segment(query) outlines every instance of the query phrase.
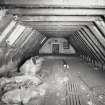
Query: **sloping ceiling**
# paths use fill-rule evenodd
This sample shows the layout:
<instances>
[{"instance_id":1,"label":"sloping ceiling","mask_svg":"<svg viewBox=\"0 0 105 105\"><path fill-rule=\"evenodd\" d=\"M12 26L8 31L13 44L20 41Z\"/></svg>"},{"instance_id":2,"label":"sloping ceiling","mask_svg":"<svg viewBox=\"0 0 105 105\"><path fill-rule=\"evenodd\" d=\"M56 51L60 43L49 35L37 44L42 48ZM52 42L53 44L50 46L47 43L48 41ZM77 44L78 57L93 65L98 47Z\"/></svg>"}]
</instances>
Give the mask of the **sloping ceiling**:
<instances>
[{"instance_id":1,"label":"sloping ceiling","mask_svg":"<svg viewBox=\"0 0 105 105\"><path fill-rule=\"evenodd\" d=\"M78 55L82 55L90 59L95 62L95 61L101 63L101 64L105 64L105 0L90 0L92 1L86 0L39 0L13 0L1 0L1 7L8 9L7 14L10 15L10 14L14 16L17 21L26 26L32 27L34 29L38 31L44 35L48 37L67 37L70 43L74 46L77 51Z\"/></svg>"},{"instance_id":2,"label":"sloping ceiling","mask_svg":"<svg viewBox=\"0 0 105 105\"><path fill-rule=\"evenodd\" d=\"M92 7L90 6L94 7L92 6L97 7L98 5L98 7L102 6L101 7L105 6L105 1L103 0L90 0L92 1L86 0L39 0L41 1L37 0L17 0L19 1L15 0L1 0L1 3L4 4L5 3L7 5L12 5L28 7L29 6L34 7L32 6L36 7L34 6L40 7L38 6L43 7L44 6L45 7L49 7L47 6L54 7L65 7L63 6L67 7L71 7L69 6L76 7L78 6L79 7L83 6L81 7Z\"/></svg>"},{"instance_id":3,"label":"sloping ceiling","mask_svg":"<svg viewBox=\"0 0 105 105\"><path fill-rule=\"evenodd\" d=\"M9 15L8 19L7 18L7 15L6 18L4 18L2 19L4 20L6 19L9 21L7 22L8 21L4 21L4 22L5 24L0 27L1 29L3 29L1 28L5 26L5 28L1 31L0 38L0 66L2 66L2 64L9 64L7 63L11 61L11 60L20 62L21 61L29 58L30 57L35 55L35 52L36 54L38 50L42 45L46 39L46 37L36 30L32 28L19 23L19 22L13 19L13 15L10 20L9 17L10 17ZM2 23L3 21L1 19L1 21Z\"/></svg>"}]
</instances>

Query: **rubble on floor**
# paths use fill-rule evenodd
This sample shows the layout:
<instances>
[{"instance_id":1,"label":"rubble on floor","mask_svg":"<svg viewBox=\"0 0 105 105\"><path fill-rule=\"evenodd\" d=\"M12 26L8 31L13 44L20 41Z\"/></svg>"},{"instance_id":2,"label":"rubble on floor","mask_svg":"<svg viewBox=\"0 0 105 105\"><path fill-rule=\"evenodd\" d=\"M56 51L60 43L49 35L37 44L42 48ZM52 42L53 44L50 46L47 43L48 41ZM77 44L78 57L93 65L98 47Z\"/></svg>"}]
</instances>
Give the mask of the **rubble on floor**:
<instances>
[{"instance_id":1,"label":"rubble on floor","mask_svg":"<svg viewBox=\"0 0 105 105\"><path fill-rule=\"evenodd\" d=\"M42 64L44 60L44 59L40 57L41 58L35 57L33 57L31 58L24 63L21 67L20 70L23 74L28 75L26 74L30 75L34 75L39 71L40 71ZM31 69L30 70L30 68L31 68Z\"/></svg>"},{"instance_id":2,"label":"rubble on floor","mask_svg":"<svg viewBox=\"0 0 105 105\"><path fill-rule=\"evenodd\" d=\"M21 66L20 71L24 74L21 76L15 76L10 78L6 78L4 77L0 79L0 89L3 95L2 94L1 101L7 105L15 105L28 104L31 99L31 103L33 98L36 102L40 102L38 100L45 95L46 91L47 84L43 82L40 77L36 75L38 71L39 72L40 71L42 63L44 59L42 58L37 58L37 59L33 57L28 60ZM33 61L34 60L36 61Z\"/></svg>"}]
</instances>

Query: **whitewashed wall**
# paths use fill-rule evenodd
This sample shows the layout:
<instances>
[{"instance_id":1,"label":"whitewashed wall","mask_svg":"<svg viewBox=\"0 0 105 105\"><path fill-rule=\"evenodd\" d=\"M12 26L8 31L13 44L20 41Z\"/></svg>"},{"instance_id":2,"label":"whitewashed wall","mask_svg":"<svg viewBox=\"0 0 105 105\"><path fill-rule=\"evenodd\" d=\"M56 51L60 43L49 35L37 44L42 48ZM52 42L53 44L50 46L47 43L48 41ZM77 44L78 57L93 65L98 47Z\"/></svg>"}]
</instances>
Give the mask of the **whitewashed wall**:
<instances>
[{"instance_id":1,"label":"whitewashed wall","mask_svg":"<svg viewBox=\"0 0 105 105\"><path fill-rule=\"evenodd\" d=\"M59 44L59 52L62 54L71 54L75 53L75 52L74 48L70 45L69 44L69 49L64 49L63 46L63 42L67 42L67 40L63 38L52 38L48 39L48 40L39 51L40 55L41 53L50 54L52 53L52 44ZM57 42L54 41L57 40Z\"/></svg>"}]
</instances>

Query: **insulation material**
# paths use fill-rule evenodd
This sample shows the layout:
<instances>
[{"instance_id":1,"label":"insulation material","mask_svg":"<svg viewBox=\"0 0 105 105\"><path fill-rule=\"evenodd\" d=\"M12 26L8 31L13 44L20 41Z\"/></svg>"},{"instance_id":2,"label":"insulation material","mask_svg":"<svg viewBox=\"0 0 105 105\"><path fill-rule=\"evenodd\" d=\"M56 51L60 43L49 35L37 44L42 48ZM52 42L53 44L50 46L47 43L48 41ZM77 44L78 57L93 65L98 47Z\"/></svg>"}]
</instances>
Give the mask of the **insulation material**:
<instances>
[{"instance_id":1,"label":"insulation material","mask_svg":"<svg viewBox=\"0 0 105 105\"><path fill-rule=\"evenodd\" d=\"M17 103L21 102L25 104L27 104L31 98L35 97L39 97L37 96L40 95L40 92L33 90L33 91L30 89L16 89L12 91L10 91L7 93L2 97L2 101L3 101L7 103Z\"/></svg>"},{"instance_id":2,"label":"insulation material","mask_svg":"<svg viewBox=\"0 0 105 105\"><path fill-rule=\"evenodd\" d=\"M25 27L26 26L23 26L19 24L18 26L17 24L17 26L9 37L6 41L9 45L12 45L22 33L24 31Z\"/></svg>"},{"instance_id":3,"label":"insulation material","mask_svg":"<svg viewBox=\"0 0 105 105\"><path fill-rule=\"evenodd\" d=\"M12 20L14 21L11 21L10 23L2 33L0 36L0 42L5 38L12 29L16 24L16 21Z\"/></svg>"},{"instance_id":4,"label":"insulation material","mask_svg":"<svg viewBox=\"0 0 105 105\"><path fill-rule=\"evenodd\" d=\"M39 82L39 79L34 77L28 76L21 76L19 77L20 76L13 78L12 77L10 81L6 81L9 83L5 84L5 88L4 86L3 89L4 91L8 91L2 96L2 101L5 103L9 104L12 103L10 104L22 102L24 103L28 103L31 98L38 98L39 96L43 96L45 93L45 89L43 89L43 86L45 85L36 85L35 81L36 82Z\"/></svg>"},{"instance_id":5,"label":"insulation material","mask_svg":"<svg viewBox=\"0 0 105 105\"><path fill-rule=\"evenodd\" d=\"M2 65L2 67L0 69L0 74L2 74L7 75L5 74L9 72L13 73L11 72L16 72L17 70L17 61L14 62L10 61L6 64Z\"/></svg>"},{"instance_id":6,"label":"insulation material","mask_svg":"<svg viewBox=\"0 0 105 105\"><path fill-rule=\"evenodd\" d=\"M37 56L38 57L33 57L26 61L20 69L24 71L20 71L25 73L23 74L25 75L20 76L16 76L9 78L1 78L0 81L0 88L4 94L3 94L1 99L3 103L8 104L17 104L22 102L23 104L27 104L30 100L31 99L39 99L44 96L46 92L45 87L47 87L47 84L42 81L41 79L36 76L36 69L39 70L36 68L40 68L40 66L41 66L44 59ZM37 100L36 101L37 103Z\"/></svg>"},{"instance_id":7,"label":"insulation material","mask_svg":"<svg viewBox=\"0 0 105 105\"><path fill-rule=\"evenodd\" d=\"M28 60L21 66L20 71L26 75L30 75L35 76L38 71L40 71L42 63L44 60L44 59L40 57L41 58L37 58L33 57Z\"/></svg>"}]
</instances>

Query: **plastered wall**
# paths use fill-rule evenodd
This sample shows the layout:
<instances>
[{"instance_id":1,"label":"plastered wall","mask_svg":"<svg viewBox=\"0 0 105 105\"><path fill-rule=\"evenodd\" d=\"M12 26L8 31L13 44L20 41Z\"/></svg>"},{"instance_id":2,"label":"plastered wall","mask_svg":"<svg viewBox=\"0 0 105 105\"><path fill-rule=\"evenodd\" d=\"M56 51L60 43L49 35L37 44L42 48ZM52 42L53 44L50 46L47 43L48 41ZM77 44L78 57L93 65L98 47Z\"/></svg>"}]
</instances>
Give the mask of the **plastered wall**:
<instances>
[{"instance_id":1,"label":"plastered wall","mask_svg":"<svg viewBox=\"0 0 105 105\"><path fill-rule=\"evenodd\" d=\"M51 38L47 40L47 41L42 47L39 51L40 54L45 54L43 53L47 54L51 54L52 52L52 45L55 44L59 44L59 53L64 54L74 54L75 52L74 48L69 44L69 48L68 49L64 49L63 45L64 47L63 43L66 42L67 42L67 40L63 38Z\"/></svg>"}]
</instances>

